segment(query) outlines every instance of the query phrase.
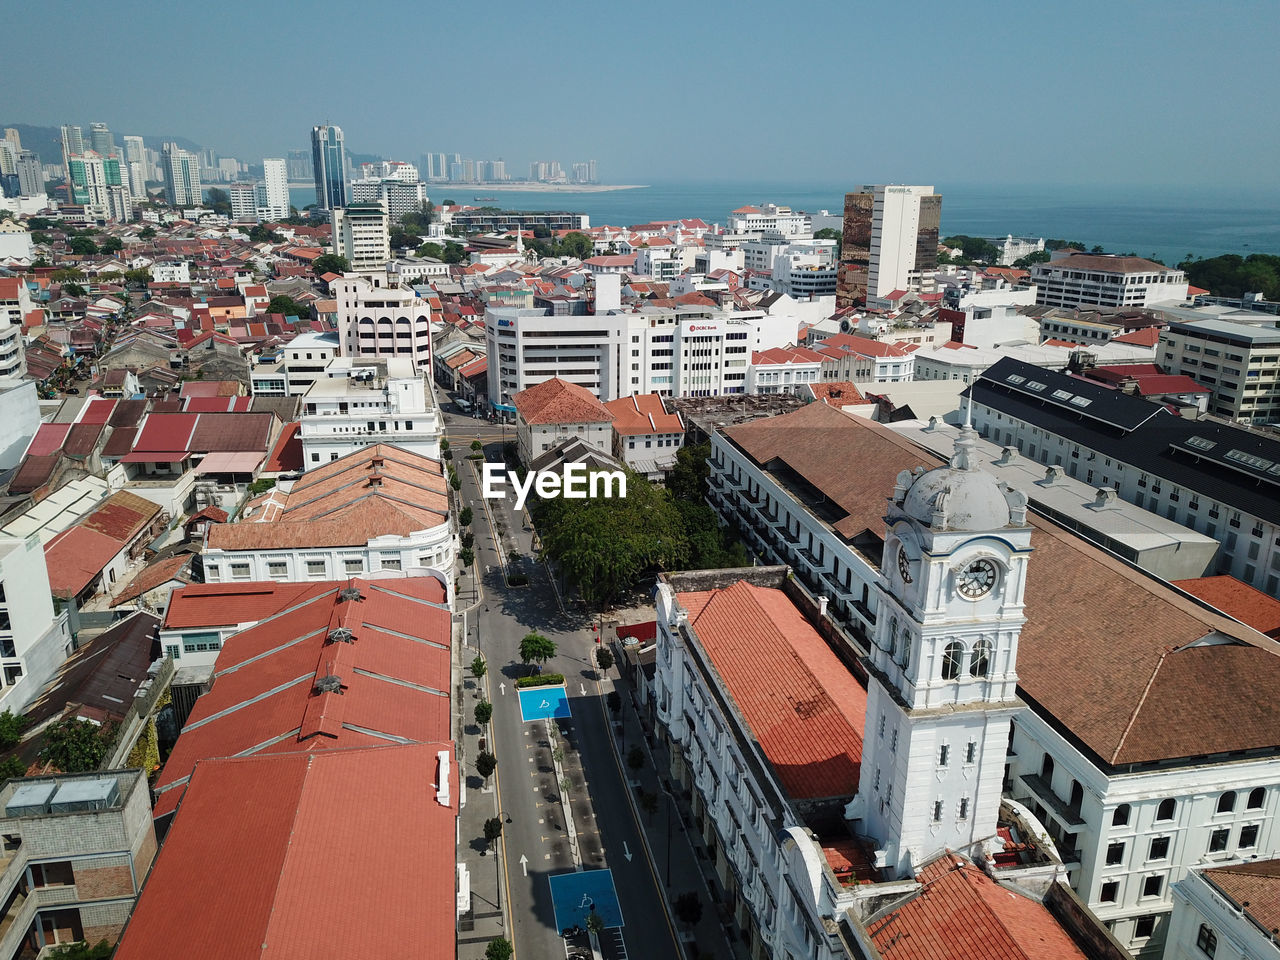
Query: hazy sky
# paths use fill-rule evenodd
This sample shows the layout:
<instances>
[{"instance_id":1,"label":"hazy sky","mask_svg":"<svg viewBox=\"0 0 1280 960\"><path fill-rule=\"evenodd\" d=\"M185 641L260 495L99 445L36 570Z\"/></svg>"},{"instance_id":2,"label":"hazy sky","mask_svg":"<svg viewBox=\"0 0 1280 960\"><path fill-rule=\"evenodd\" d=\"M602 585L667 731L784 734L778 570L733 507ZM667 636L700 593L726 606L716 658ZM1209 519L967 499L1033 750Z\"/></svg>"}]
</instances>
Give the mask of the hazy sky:
<instances>
[{"instance_id":1,"label":"hazy sky","mask_svg":"<svg viewBox=\"0 0 1280 960\"><path fill-rule=\"evenodd\" d=\"M415 161L426 149L507 160L509 172L524 176L530 159L600 160L602 178L612 182L700 179L812 182L1133 183L1274 187L1280 132L1275 110L1280 71L1273 44L1280 6L1275 0L1058 0L1054 2L897 2L575 3L486 2L246 3L230 0L181 12L182 5L116 1L89 18L79 3L20 4L6 11L4 120L37 124L106 121L116 134L181 135L246 161L308 147L310 125L327 121L344 127L348 149Z\"/></svg>"}]
</instances>

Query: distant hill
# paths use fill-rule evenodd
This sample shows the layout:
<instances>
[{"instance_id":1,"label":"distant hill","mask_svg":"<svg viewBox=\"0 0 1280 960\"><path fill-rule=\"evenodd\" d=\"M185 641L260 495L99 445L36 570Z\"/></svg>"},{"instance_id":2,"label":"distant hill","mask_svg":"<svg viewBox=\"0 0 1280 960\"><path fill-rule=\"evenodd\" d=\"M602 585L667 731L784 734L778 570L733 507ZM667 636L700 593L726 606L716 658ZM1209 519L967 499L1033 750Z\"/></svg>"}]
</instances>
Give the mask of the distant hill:
<instances>
[{"instance_id":1,"label":"distant hill","mask_svg":"<svg viewBox=\"0 0 1280 960\"><path fill-rule=\"evenodd\" d=\"M0 128L11 127L19 132L23 148L33 150L39 154L43 163L59 163L61 159L61 128L57 126L40 126L9 122L0 122ZM152 136L143 134L144 142L150 148L160 150L165 142L175 142L183 149L194 151L202 149L201 145L186 138L174 136ZM130 131L123 131L112 128L113 135L118 145L122 145L124 135L135 135ZM89 129L87 122L80 125L87 141Z\"/></svg>"}]
</instances>

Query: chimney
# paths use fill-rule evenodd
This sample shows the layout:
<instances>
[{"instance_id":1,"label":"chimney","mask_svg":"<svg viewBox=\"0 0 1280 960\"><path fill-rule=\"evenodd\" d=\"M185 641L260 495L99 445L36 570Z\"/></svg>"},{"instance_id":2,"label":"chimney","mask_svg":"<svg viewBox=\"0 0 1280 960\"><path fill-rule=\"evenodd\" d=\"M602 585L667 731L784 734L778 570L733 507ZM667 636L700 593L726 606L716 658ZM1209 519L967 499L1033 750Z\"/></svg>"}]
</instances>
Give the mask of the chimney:
<instances>
[{"instance_id":1,"label":"chimney","mask_svg":"<svg viewBox=\"0 0 1280 960\"><path fill-rule=\"evenodd\" d=\"M997 462L997 465L1007 465L1013 463L1017 458L1018 454L1016 449L1012 447L1004 447L1001 456Z\"/></svg>"},{"instance_id":2,"label":"chimney","mask_svg":"<svg viewBox=\"0 0 1280 960\"><path fill-rule=\"evenodd\" d=\"M818 615L820 619L826 617L829 602L829 598L825 596L821 596L817 598L818 602Z\"/></svg>"}]
</instances>

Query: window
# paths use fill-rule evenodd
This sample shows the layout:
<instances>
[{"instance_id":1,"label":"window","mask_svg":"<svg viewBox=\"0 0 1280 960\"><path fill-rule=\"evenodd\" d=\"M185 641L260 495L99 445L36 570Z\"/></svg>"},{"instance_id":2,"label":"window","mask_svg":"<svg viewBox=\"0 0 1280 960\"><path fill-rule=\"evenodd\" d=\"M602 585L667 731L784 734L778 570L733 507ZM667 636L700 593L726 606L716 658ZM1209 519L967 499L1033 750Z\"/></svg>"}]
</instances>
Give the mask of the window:
<instances>
[{"instance_id":1,"label":"window","mask_svg":"<svg viewBox=\"0 0 1280 960\"><path fill-rule=\"evenodd\" d=\"M1214 853L1225 851L1227 847L1230 832L1229 828L1218 828L1211 833L1208 851Z\"/></svg>"},{"instance_id":2,"label":"window","mask_svg":"<svg viewBox=\"0 0 1280 960\"><path fill-rule=\"evenodd\" d=\"M949 746L945 744L940 747L938 765L945 768L948 764L949 754Z\"/></svg>"},{"instance_id":3,"label":"window","mask_svg":"<svg viewBox=\"0 0 1280 960\"><path fill-rule=\"evenodd\" d=\"M268 561L267 565L268 575L271 579L283 578L287 576L287 563L281 559L276 561Z\"/></svg>"},{"instance_id":4,"label":"window","mask_svg":"<svg viewBox=\"0 0 1280 960\"><path fill-rule=\"evenodd\" d=\"M1127 825L1129 822L1130 812L1130 808L1128 804L1121 804L1114 811L1112 820L1113 826Z\"/></svg>"},{"instance_id":5,"label":"window","mask_svg":"<svg viewBox=\"0 0 1280 960\"><path fill-rule=\"evenodd\" d=\"M967 818L968 814L969 802L968 798L962 798L960 802L959 811L959 819L963 820Z\"/></svg>"},{"instance_id":6,"label":"window","mask_svg":"<svg viewBox=\"0 0 1280 960\"><path fill-rule=\"evenodd\" d=\"M992 645L990 641L985 639L980 639L975 643L970 660L970 675L977 677L986 677L989 671L992 651Z\"/></svg>"},{"instance_id":7,"label":"window","mask_svg":"<svg viewBox=\"0 0 1280 960\"><path fill-rule=\"evenodd\" d=\"M1054 771L1054 762L1052 757L1046 753L1043 758L1040 777L1052 788L1052 782Z\"/></svg>"},{"instance_id":8,"label":"window","mask_svg":"<svg viewBox=\"0 0 1280 960\"><path fill-rule=\"evenodd\" d=\"M940 822L943 810L943 802L939 800L934 803L933 820L935 822Z\"/></svg>"},{"instance_id":9,"label":"window","mask_svg":"<svg viewBox=\"0 0 1280 960\"><path fill-rule=\"evenodd\" d=\"M363 560L348 558L344 560L344 572L349 575L357 575L363 572Z\"/></svg>"},{"instance_id":10,"label":"window","mask_svg":"<svg viewBox=\"0 0 1280 960\"><path fill-rule=\"evenodd\" d=\"M887 719L885 714L881 714L880 718L879 727L879 736L882 737L884 736L886 727L886 719Z\"/></svg>"},{"instance_id":11,"label":"window","mask_svg":"<svg viewBox=\"0 0 1280 960\"><path fill-rule=\"evenodd\" d=\"M976 741L969 741L966 748L965 762L971 764L975 762L976 756Z\"/></svg>"},{"instance_id":12,"label":"window","mask_svg":"<svg viewBox=\"0 0 1280 960\"><path fill-rule=\"evenodd\" d=\"M1106 903L1113 903L1117 901L1119 884L1115 881L1111 881L1103 884L1101 889L1100 900Z\"/></svg>"},{"instance_id":13,"label":"window","mask_svg":"<svg viewBox=\"0 0 1280 960\"><path fill-rule=\"evenodd\" d=\"M958 642L951 642L945 647L942 666L942 678L948 680L957 678L959 674L964 652L963 646Z\"/></svg>"},{"instance_id":14,"label":"window","mask_svg":"<svg viewBox=\"0 0 1280 960\"><path fill-rule=\"evenodd\" d=\"M250 565L247 563L231 563L230 568L231 578L235 580L246 580L250 579Z\"/></svg>"},{"instance_id":15,"label":"window","mask_svg":"<svg viewBox=\"0 0 1280 960\"><path fill-rule=\"evenodd\" d=\"M1143 880L1142 897L1160 897L1163 887L1163 875L1149 875Z\"/></svg>"},{"instance_id":16,"label":"window","mask_svg":"<svg viewBox=\"0 0 1280 960\"><path fill-rule=\"evenodd\" d=\"M166 645L165 648L166 653L172 660L180 659L181 653L180 645Z\"/></svg>"},{"instance_id":17,"label":"window","mask_svg":"<svg viewBox=\"0 0 1280 960\"><path fill-rule=\"evenodd\" d=\"M326 565L324 560L306 560L306 570L308 577L321 577L325 576L326 570Z\"/></svg>"},{"instance_id":18,"label":"window","mask_svg":"<svg viewBox=\"0 0 1280 960\"><path fill-rule=\"evenodd\" d=\"M1106 865L1118 865L1123 862L1125 847L1125 842L1113 842L1108 845L1106 856Z\"/></svg>"},{"instance_id":19,"label":"window","mask_svg":"<svg viewBox=\"0 0 1280 960\"><path fill-rule=\"evenodd\" d=\"M1205 924L1200 924L1196 943L1198 948L1208 956L1213 957L1216 951L1217 940L1215 932Z\"/></svg>"},{"instance_id":20,"label":"window","mask_svg":"<svg viewBox=\"0 0 1280 960\"><path fill-rule=\"evenodd\" d=\"M1148 860L1162 860L1167 858L1168 854L1170 838L1167 836L1153 838L1150 844Z\"/></svg>"},{"instance_id":21,"label":"window","mask_svg":"<svg viewBox=\"0 0 1280 960\"><path fill-rule=\"evenodd\" d=\"M1171 797L1161 801L1156 814L1156 821L1168 821L1174 819L1176 806L1174 801Z\"/></svg>"},{"instance_id":22,"label":"window","mask_svg":"<svg viewBox=\"0 0 1280 960\"><path fill-rule=\"evenodd\" d=\"M383 557L381 561L381 568L385 570L401 570L401 557Z\"/></svg>"},{"instance_id":23,"label":"window","mask_svg":"<svg viewBox=\"0 0 1280 960\"><path fill-rule=\"evenodd\" d=\"M1236 795L1234 791L1228 791L1220 795L1217 805L1217 813L1228 813L1233 811L1235 807Z\"/></svg>"},{"instance_id":24,"label":"window","mask_svg":"<svg viewBox=\"0 0 1280 960\"><path fill-rule=\"evenodd\" d=\"M1242 827L1239 838L1238 845L1238 849L1248 849L1252 848L1256 845L1259 828L1257 824L1250 824Z\"/></svg>"},{"instance_id":25,"label":"window","mask_svg":"<svg viewBox=\"0 0 1280 960\"><path fill-rule=\"evenodd\" d=\"M1247 798L1246 809L1260 809L1264 806L1265 794L1265 788L1261 787L1257 787L1252 790Z\"/></svg>"},{"instance_id":26,"label":"window","mask_svg":"<svg viewBox=\"0 0 1280 960\"><path fill-rule=\"evenodd\" d=\"M19 665L13 664L4 666L4 684L10 686L14 684L23 676L23 668Z\"/></svg>"},{"instance_id":27,"label":"window","mask_svg":"<svg viewBox=\"0 0 1280 960\"><path fill-rule=\"evenodd\" d=\"M1137 919L1135 926L1135 938L1150 938L1154 932L1155 916L1144 916Z\"/></svg>"}]
</instances>

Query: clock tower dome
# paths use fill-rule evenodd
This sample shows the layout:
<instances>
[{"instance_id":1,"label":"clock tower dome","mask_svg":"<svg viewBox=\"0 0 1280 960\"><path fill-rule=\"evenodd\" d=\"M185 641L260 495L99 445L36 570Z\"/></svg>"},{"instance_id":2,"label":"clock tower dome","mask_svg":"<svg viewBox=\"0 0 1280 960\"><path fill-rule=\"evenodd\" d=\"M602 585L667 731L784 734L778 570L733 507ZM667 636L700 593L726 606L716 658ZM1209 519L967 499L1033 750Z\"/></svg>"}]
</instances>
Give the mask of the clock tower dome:
<instances>
[{"instance_id":1,"label":"clock tower dome","mask_svg":"<svg viewBox=\"0 0 1280 960\"><path fill-rule=\"evenodd\" d=\"M912 875L917 866L948 850L975 855L969 848L995 834L1011 717L1023 706L1017 697L1016 654L1022 624L1026 567L1031 552L1026 495L1006 487L976 464L976 432L967 421L960 431L949 467L900 473L888 505L881 570L876 585L878 605L868 669L868 701L859 792L846 811L857 832L875 841L881 866L901 876Z\"/></svg>"}]
</instances>

